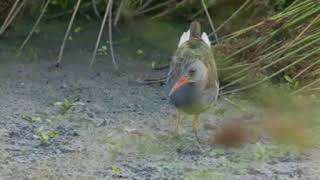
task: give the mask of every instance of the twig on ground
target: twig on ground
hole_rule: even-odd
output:
[[[111,0],[109,0],[107,5],[106,8],[104,16],[102,20],[101,26],[100,29],[97,40],[95,45],[95,49],[94,50],[93,55],[90,62],[90,67],[92,67],[95,60],[98,48],[100,44],[101,39],[103,32],[106,21],[109,14],[109,11],[112,4]]]
[[[20,0],[16,0],[14,4],[10,10],[7,16],[0,29],[0,36],[5,30],[6,24],[7,24],[12,15],[12,12],[13,14]]]
[[[61,17],[62,16],[73,13],[74,11],[74,9],[70,9],[65,11],[64,11],[51,16],[45,18],[45,20],[50,20]],[[90,10],[90,6],[92,6],[92,2],[86,2],[88,3],[83,3],[79,9],[83,11],[80,12],[85,12]]]
[[[163,17],[167,15],[173,11],[178,7],[182,5],[187,1],[185,0],[184,0],[180,2],[175,4],[175,6],[169,7],[166,9],[155,15],[150,18],[151,20]]]
[[[153,84],[165,84],[166,80],[166,77],[160,77],[162,78],[157,78],[143,79],[144,80],[139,79],[136,81],[140,84],[144,84],[148,85]]]
[[[165,10],[155,15],[150,18],[152,20],[166,16],[168,14],[170,14],[168,13],[172,11],[169,11],[173,9],[165,9]]]
[[[168,5],[174,1],[176,0],[168,0],[162,3],[160,3],[156,5],[149,8],[145,9],[141,11],[136,15],[139,15],[144,14],[159,8],[164,6]]]
[[[61,62],[64,50],[65,45],[68,38],[76,15],[80,6],[81,0],[78,0],[72,15],[71,19],[69,23],[68,28],[65,34],[63,42],[61,46],[60,51],[57,62],[56,63],[56,67],[59,67]]]
[[[95,14],[100,20],[101,18],[101,17],[97,7],[97,3],[96,0],[90,0],[92,1],[92,6]]]
[[[114,22],[114,26],[116,26],[120,18],[122,9],[124,4],[124,1],[126,0],[122,0],[117,10],[116,16]]]
[[[151,68],[154,70],[159,70],[160,71],[166,69],[167,69],[171,66],[169,65],[163,65],[165,66],[155,67]]]
[[[119,69],[115,59],[113,46],[112,31],[112,8],[113,0],[108,0],[112,2],[111,3],[109,13],[109,42],[111,55],[113,64],[115,69],[118,71],[118,69]]]
[[[15,4],[16,5],[15,3],[12,9],[11,8],[12,12],[10,11],[9,15],[6,17],[9,19],[6,19],[4,24],[3,25],[0,30],[0,35],[4,33],[5,31],[10,25],[13,21],[17,15],[21,10],[24,5],[25,5],[26,1],[27,0],[23,0],[22,3],[21,2],[17,9],[16,8]],[[15,1],[18,2],[19,2],[19,0]]]
[[[153,2],[153,0],[149,0],[147,1],[143,4],[139,10],[143,10],[144,9],[148,6]]]
[[[47,0],[37,20],[32,29],[29,33],[27,37],[22,44],[19,49],[19,51],[21,51],[27,43],[31,37],[38,26],[44,14],[45,13],[48,6],[50,4],[51,0]]]

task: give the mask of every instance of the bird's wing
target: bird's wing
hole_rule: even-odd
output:
[[[214,73],[214,79],[213,77],[214,81],[215,89],[215,94],[214,92],[215,96],[214,100],[216,100],[218,99],[220,85],[217,72]]]
[[[217,100],[219,93],[219,86],[220,86],[218,73],[214,57],[213,53],[212,56],[212,68],[213,66],[212,79],[211,79],[213,82],[214,89],[214,93],[215,97],[214,100]]]
[[[167,76],[167,83],[169,86],[173,86],[174,83],[179,75],[181,67],[181,63],[177,58],[176,56],[173,56],[172,60],[170,64],[170,68],[168,73]]]
[[[173,57],[171,63],[170,62],[170,67],[169,71],[167,75],[167,85],[170,86],[168,87],[173,86],[173,84],[176,80],[179,75],[181,67],[182,62],[178,59],[176,54],[183,49],[185,49],[180,47],[186,42],[190,40],[190,28],[188,31],[183,33],[180,38],[178,45],[178,50],[177,48],[176,53]]]
[[[184,43],[189,40],[190,40],[190,30],[186,31],[188,32],[184,32],[180,38],[180,40],[178,46],[179,47]]]
[[[216,100],[219,92],[219,81],[217,69],[215,60],[214,55],[210,46],[208,47],[204,47],[203,45],[203,61],[205,64],[208,70],[209,77],[207,87],[209,90],[211,89],[214,96],[215,101]]]

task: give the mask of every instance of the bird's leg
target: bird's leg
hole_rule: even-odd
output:
[[[175,132],[173,133],[178,134],[180,133],[180,126],[182,121],[181,117],[181,113],[177,108],[176,113],[176,118],[175,131],[174,129]]]
[[[198,136],[198,133],[197,132],[199,127],[200,121],[200,115],[198,114],[193,116],[192,124],[192,128],[195,135],[196,139],[197,140],[200,145],[201,143],[201,142]]]

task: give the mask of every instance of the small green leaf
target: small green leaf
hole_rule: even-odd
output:
[[[255,158],[258,160],[262,160],[266,158],[267,156],[267,151],[265,146],[259,143],[257,143],[255,155]]]
[[[121,175],[121,171],[119,167],[113,166],[112,168],[112,172],[115,176],[120,177]]]
[[[80,33],[78,32],[82,31],[82,28],[78,26],[78,28],[77,26],[74,30],[75,33]]]
[[[108,49],[106,45],[102,45],[101,48],[98,49],[99,55],[107,55],[108,53],[107,54]]]
[[[284,75],[284,78],[287,82],[292,83],[294,81],[290,78],[292,77],[287,76],[289,75]]]
[[[43,120],[39,117],[32,117],[31,122],[41,123],[42,121]]]
[[[138,49],[136,53],[139,55],[143,55],[144,53],[144,51],[140,49]]]
[[[107,47],[108,46],[104,45],[100,48],[103,50],[107,50]]]
[[[49,142],[50,137],[49,136],[47,132],[41,129],[41,130],[38,131],[38,134],[40,138],[41,144],[47,145]]]
[[[73,103],[68,102],[64,102],[62,105],[61,110],[61,114],[64,114],[71,109],[74,105]]]
[[[22,119],[27,121],[32,122],[32,117],[31,117],[25,113],[22,113],[21,116]]]
[[[52,137],[50,138],[54,138],[60,136],[60,132],[58,131],[52,131],[50,136]]]
[[[293,88],[294,90],[298,89],[299,85],[300,85],[299,81],[295,81],[294,84]]]

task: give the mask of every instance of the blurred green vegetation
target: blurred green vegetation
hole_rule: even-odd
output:
[[[175,49],[181,33],[186,30],[190,21],[197,19],[203,26],[203,30],[209,34],[215,54],[222,86],[222,95],[246,90],[269,81],[283,84],[288,86],[288,91],[306,92],[305,90],[317,91],[319,83],[313,82],[319,79],[320,64],[318,59],[319,55],[320,38],[318,30],[320,26],[320,6],[318,2],[311,0],[241,0],[237,1],[231,0],[164,0],[160,1],[148,0],[121,0],[113,2],[113,10],[112,17],[115,28],[114,43],[131,43],[133,39],[167,54],[171,54]],[[90,26],[95,26],[99,23],[109,1],[99,0],[82,0],[76,20],[76,24],[68,38],[69,41],[76,41],[73,43],[81,44],[79,38],[88,43],[88,38],[82,38]],[[43,21],[62,34],[65,29],[64,23],[68,22],[77,0],[51,0]],[[28,14],[35,19],[46,1],[34,1],[26,0],[19,18],[12,26],[18,31],[20,22],[23,26],[23,20],[27,17],[22,14]],[[11,0],[0,1],[0,17],[4,18],[9,12],[15,1]],[[207,8],[215,26],[219,40],[215,39],[207,15],[203,9]],[[110,48],[105,44],[100,44],[98,51],[99,55],[109,55]],[[35,30],[36,35],[45,34],[48,28],[40,27]],[[145,53],[135,54],[137,59],[146,58]],[[30,56],[39,56],[33,49]],[[50,22],[55,21],[58,26],[54,27]],[[135,47],[135,52],[142,47]]]

